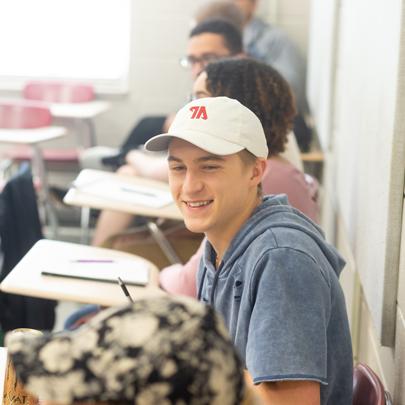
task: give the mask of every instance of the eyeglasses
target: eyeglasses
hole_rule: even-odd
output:
[[[204,67],[209,64],[209,63],[217,60],[225,56],[223,56],[218,55],[214,54],[205,54],[200,57],[190,56],[183,56],[180,60],[180,65],[184,68],[192,68],[194,65],[199,64],[203,66]]]

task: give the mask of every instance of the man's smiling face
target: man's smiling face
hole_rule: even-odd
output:
[[[183,215],[186,226],[191,232],[205,233],[210,241],[221,239],[232,239],[240,227],[251,214],[252,197],[256,198],[258,180],[255,176],[255,165],[248,166],[244,163],[238,153],[224,156],[211,154],[184,140],[173,138],[169,147],[169,183],[173,196]]]

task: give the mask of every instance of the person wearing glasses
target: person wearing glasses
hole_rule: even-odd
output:
[[[190,69],[192,78],[194,81],[206,65],[213,61],[227,57],[234,56],[241,56],[243,52],[242,40],[241,35],[237,35],[237,28],[232,24],[226,22],[220,19],[209,19],[195,26],[190,33],[187,48],[187,52],[185,56],[181,58],[180,62],[181,66]]]
[[[216,19],[211,19],[196,25],[190,32],[186,55],[181,60],[181,65],[190,70],[193,81],[209,62],[227,57],[243,56],[242,34],[236,26],[224,20]],[[122,174],[133,175],[140,175],[144,177],[167,181],[167,175],[166,162],[146,154],[138,150],[134,150],[126,154],[126,160],[128,164],[124,165],[117,171]],[[108,238],[126,229],[133,222],[133,216],[110,211],[103,211],[98,219],[92,245],[103,245]],[[167,130],[173,117],[169,116],[164,120],[160,120],[150,127],[146,137],[137,138],[137,142],[144,143],[150,137]]]

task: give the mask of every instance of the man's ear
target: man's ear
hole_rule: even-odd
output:
[[[252,184],[253,186],[257,186],[262,180],[265,171],[267,166],[267,160],[262,158],[257,158],[255,161],[254,165],[252,167],[252,172],[251,178]]]

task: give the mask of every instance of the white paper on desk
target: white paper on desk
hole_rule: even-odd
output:
[[[118,284],[118,276],[122,279],[125,284],[132,285],[139,285],[143,286],[147,284],[149,280],[149,269],[146,263],[122,259],[115,260],[108,258],[97,258],[93,260],[89,259],[74,259],[67,263],[60,264],[57,268],[44,268],[41,273],[45,276],[56,276],[89,280],[112,282]]]
[[[146,186],[132,184],[132,183],[114,179],[100,179],[99,181],[95,181],[88,184],[81,185],[76,183],[76,187],[82,192],[94,196],[110,200],[115,200],[132,204],[156,208],[160,208],[173,202],[173,200],[170,192]]]

